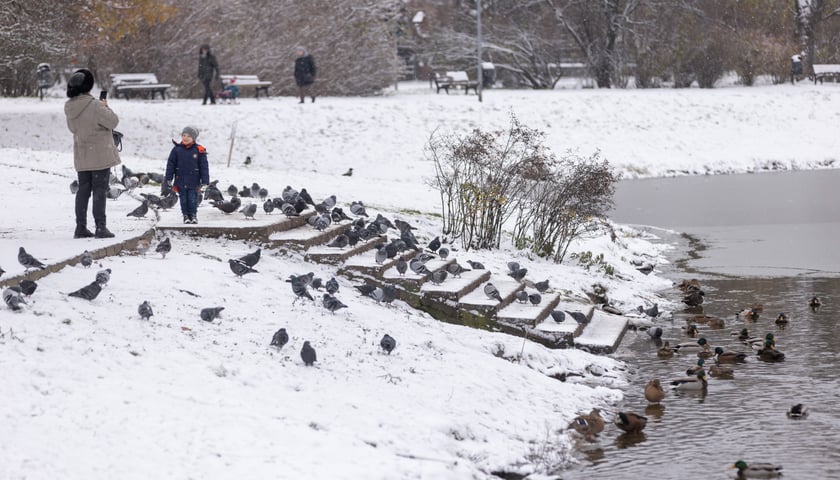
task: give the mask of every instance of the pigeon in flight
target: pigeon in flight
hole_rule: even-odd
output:
[[[241,277],[249,273],[258,273],[258,271],[252,268],[243,262],[237,259],[229,259],[229,265],[230,269],[233,273],[239,277]]]
[[[144,200],[140,205],[126,215],[126,216],[130,217],[143,218],[148,213],[149,209],[149,200]]]
[[[25,267],[25,270],[34,269],[43,269],[47,266],[41,262],[25,251],[24,247],[19,247],[18,260],[21,265]]]
[[[156,252],[161,254],[164,259],[167,254],[171,251],[171,245],[170,238],[166,237],[164,240],[159,243],[156,247]]]
[[[4,301],[8,307],[13,311],[18,311],[22,309],[21,305],[27,303],[23,298],[20,292],[11,287],[10,287],[3,290],[2,296]]]
[[[279,351],[289,340],[289,336],[287,333],[285,328],[280,328],[273,336],[271,341],[270,346],[276,347]]]
[[[75,291],[68,294],[69,296],[74,297],[85,299],[91,301],[95,299],[98,296],[102,289],[102,286],[97,282],[95,281]]]
[[[503,300],[497,288],[491,283],[487,283],[483,289],[485,294],[488,298],[495,299],[500,302],[504,301]]]
[[[251,203],[240,210],[241,213],[243,213],[246,219],[254,219],[254,216],[257,210],[257,206],[255,203]]]
[[[250,267],[254,267],[259,261],[261,257],[261,248],[257,248],[254,252],[249,253],[239,258],[238,260],[246,265]]]
[[[300,354],[302,360],[306,366],[312,366],[317,360],[316,354],[315,350],[311,346],[309,341],[305,341],[301,350]]]
[[[328,293],[332,295],[333,295],[339,291],[339,285],[335,277],[333,277],[325,283],[325,288],[327,292]]]
[[[346,308],[348,307],[335,297],[327,293],[325,293],[322,298],[322,303],[324,307],[328,310],[333,313],[342,308]]]
[[[396,345],[396,340],[386,333],[382,338],[380,342],[380,346],[384,351],[390,355],[393,350],[395,349]]]
[[[220,316],[221,311],[225,309],[225,307],[210,307],[204,308],[200,311],[200,318],[207,322],[211,322]]]
[[[141,317],[141,318],[148,321],[150,317],[154,315],[152,308],[148,301],[145,301],[139,305],[138,309],[138,313]]]
[[[92,264],[93,260],[92,256],[89,251],[85,250],[81,255],[80,260],[81,265],[85,268],[89,268]]]
[[[112,271],[110,268],[106,268],[99,271],[96,275],[96,283],[101,284],[99,285],[104,286],[109,282]]]

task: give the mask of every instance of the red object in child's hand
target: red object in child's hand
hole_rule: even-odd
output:
[[[173,186],[172,189],[173,192],[178,193],[179,190],[177,186]]]

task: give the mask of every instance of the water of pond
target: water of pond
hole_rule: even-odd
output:
[[[725,319],[726,327],[717,330],[699,323],[700,334],[713,345],[749,353],[747,363],[734,365],[734,380],[709,379],[707,393],[669,393],[660,408],[649,406],[643,395],[644,385],[652,378],[668,379],[685,376],[685,370],[696,363],[696,354],[678,354],[667,360],[657,358],[657,347],[645,332],[629,331],[616,355],[632,367],[633,373],[623,402],[606,415],[611,420],[620,409],[648,416],[648,424],[642,435],[628,437],[611,425],[594,442],[581,444],[580,465],[563,472],[563,479],[617,479],[644,476],[687,479],[724,479],[736,476],[728,467],[740,458],[748,462],[772,462],[783,466],[786,478],[840,479],[840,331],[835,327],[840,311],[840,257],[833,243],[840,226],[840,171],[826,171],[631,181],[622,183],[616,197],[620,206],[611,217],[621,223],[654,225],[689,233],[693,239],[682,246],[699,249],[698,255],[675,252],[673,265],[660,267],[668,279],[699,278],[707,295],[701,312]],[[763,362],[729,333],[746,326],[754,336],[774,332],[778,349],[787,355],[784,363]],[[692,340],[683,331],[689,313],[679,310],[657,322],[672,343]],[[734,313],[755,302],[764,305],[764,311],[755,322],[736,318]],[[787,419],[786,410],[794,403],[806,403],[811,413],[803,420]],[[778,312],[787,312],[791,321],[785,329],[774,324]],[[807,306],[812,295],[819,295],[824,305],[814,312]],[[675,300],[681,297],[678,289],[664,293]],[[808,238],[790,234],[790,230],[809,233]]]

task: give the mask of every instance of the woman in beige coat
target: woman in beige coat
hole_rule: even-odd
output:
[[[110,238],[115,236],[106,228],[106,193],[109,187],[110,168],[120,164],[120,158],[114,143],[112,133],[120,118],[107,106],[107,100],[98,100],[89,94],[95,81],[90,70],[79,69],[68,80],[67,93],[68,99],[65,104],[65,111],[67,124],[74,137],[74,165],[78,175],[79,188],[76,195],[75,206],[76,226],[74,238]],[[92,211],[95,224],[95,233],[91,233],[87,228],[87,208],[92,195]]]

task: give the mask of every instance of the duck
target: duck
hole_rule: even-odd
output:
[[[775,349],[770,340],[766,340],[763,348],[757,351],[757,355],[761,360],[769,362],[774,362],[783,361],[785,358],[785,354]]]
[[[676,287],[683,292],[698,291],[701,289],[699,281],[696,279],[687,280],[683,279],[679,284],[676,284]]]
[[[708,343],[705,337],[701,337],[695,342],[685,342],[677,344],[672,347],[673,350],[678,353],[695,352],[702,351],[708,348]]]
[[[716,363],[733,363],[746,362],[746,354],[741,352],[728,351],[724,351],[723,347],[715,347],[715,357]]]
[[[659,379],[657,378],[648,382],[644,389],[644,396],[647,401],[651,403],[659,403],[665,398],[666,394],[665,390],[662,387]]]
[[[756,351],[760,350],[764,348],[766,342],[770,342],[771,347],[775,348],[776,344],[775,342],[775,338],[772,332],[768,332],[763,338],[756,338],[750,339],[750,341],[745,343],[749,345]]]
[[[749,308],[749,307],[742,310],[736,314],[736,318],[745,320],[750,321],[755,321],[759,318],[761,313],[758,309],[754,308]]]
[[[748,328],[742,328],[741,330],[737,331],[733,331],[732,330],[731,335],[737,337],[738,340],[743,341],[752,338],[749,332]]]
[[[805,418],[808,414],[808,408],[800,403],[792,406],[788,409],[787,414],[788,418]]]
[[[695,315],[688,318],[685,320],[689,323],[697,323],[708,324],[712,328],[723,328],[725,325],[725,321],[721,318],[715,316],[703,314],[704,315]]]
[[[705,360],[701,358],[699,358],[695,366],[689,367],[686,371],[686,375],[691,376],[695,376],[698,372],[704,368],[704,364]]]
[[[697,357],[701,359],[707,359],[712,358],[715,354],[707,344],[703,349],[698,352],[697,353]]]
[[[698,328],[696,324],[690,324],[683,328],[683,329],[688,337],[696,338],[698,336],[699,332]]]
[[[658,358],[670,358],[674,356],[674,351],[670,345],[669,341],[665,341],[662,346],[662,347],[658,349],[657,354]]]
[[[618,412],[615,422],[615,425],[622,430],[629,433],[641,432],[645,427],[647,422],[647,418],[643,416],[630,412]]]
[[[814,310],[818,309],[822,304],[822,303],[819,297],[815,295],[810,299],[809,304],[810,308]]]
[[[682,299],[683,303],[691,307],[698,306],[702,304],[705,296],[705,292],[701,290],[691,290]]]
[[[782,326],[786,326],[789,322],[789,318],[786,312],[781,312],[777,317],[775,321],[776,324]]]
[[[580,415],[574,418],[569,426],[589,439],[603,431],[605,423],[600,414],[600,409],[594,407],[589,414]]]
[[[748,465],[744,460],[740,460],[730,467],[738,470],[738,478],[778,478],[782,473],[782,467],[769,463],[756,463]]]
[[[670,382],[671,387],[676,390],[692,391],[701,390],[705,390],[707,387],[707,378],[704,370],[700,370],[695,377],[691,377],[676,379]]]
[[[709,367],[709,375],[716,378],[721,379],[734,379],[734,370],[730,367],[726,367],[714,364]]]
[[[711,316],[710,316],[707,323],[708,323],[709,327],[713,329],[720,329],[725,328],[726,323],[724,319],[719,317]]]

